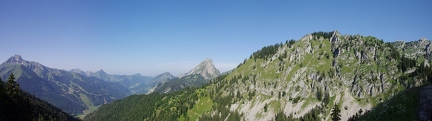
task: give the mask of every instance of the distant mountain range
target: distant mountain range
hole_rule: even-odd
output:
[[[116,99],[121,99],[132,93],[127,88],[117,83],[105,81],[94,77],[89,77],[67,71],[47,67],[39,63],[25,60],[19,55],[14,55],[5,62],[0,65],[0,77],[5,78],[13,73],[15,76],[16,80],[19,84],[21,89],[34,95],[37,97],[46,101],[73,115],[82,114],[84,110],[93,108]]]
[[[99,106],[117,99],[121,99],[131,94],[143,94],[154,91],[161,92],[164,90],[170,92],[179,90],[189,86],[200,86],[204,83],[207,83],[209,79],[219,75],[219,71],[214,66],[211,59],[207,59],[194,68],[190,72],[183,74],[181,78],[177,78],[168,72],[163,73],[155,77],[143,76],[141,74],[127,75],[111,75],[102,70],[96,72],[86,71],[79,69],[73,69],[68,71],[47,67],[37,62],[23,60],[20,55],[14,55],[0,65],[0,77],[5,78],[11,74],[15,75],[17,81],[20,85],[21,89],[34,95],[37,97],[46,101],[73,115],[85,114]]]
[[[158,92],[159,93],[167,93],[180,90],[187,87],[198,87],[203,85],[204,84],[209,82],[212,78],[216,77],[220,74],[219,70],[215,67],[212,60],[211,59],[207,59],[203,61],[193,69],[188,72],[189,73],[182,74],[177,78],[173,78],[170,80],[166,82],[161,82],[159,83],[146,93]]]
[[[87,71],[85,72],[79,69],[73,69],[69,71],[72,72],[73,72],[89,77],[95,77],[102,80],[110,82],[115,82],[120,84],[129,89],[133,95],[134,94],[139,92],[143,92],[143,90],[147,90],[146,89],[145,85],[149,85],[149,83],[153,78],[154,77],[146,76],[142,76],[141,74],[127,75],[111,75],[106,73],[105,71],[101,70],[95,72]]]

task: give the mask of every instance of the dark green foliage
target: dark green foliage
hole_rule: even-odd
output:
[[[258,59],[257,58],[261,59],[265,59],[272,56],[277,52],[278,48],[282,46],[282,44],[278,44],[280,43],[277,44],[264,47],[260,50],[256,52],[253,53],[253,54],[254,59]]]
[[[316,94],[316,98],[321,101],[323,98],[323,92],[321,88],[317,88]]]
[[[386,58],[388,59],[392,58],[398,61],[398,65],[397,66],[400,71],[405,72],[409,69],[415,68],[415,71],[408,74],[402,74],[399,78],[399,83],[405,86],[406,87],[411,87],[417,82],[414,82],[414,79],[421,80],[420,84],[424,84],[430,82],[432,82],[432,76],[429,75],[432,73],[432,68],[428,67],[423,63],[422,63],[418,65],[416,60],[414,59],[408,58],[404,56],[401,56],[399,52],[390,44],[387,44],[387,45],[390,49],[390,55]]]
[[[132,95],[125,98],[121,100],[115,101],[109,104],[103,106],[93,113],[89,114],[84,120],[99,121],[109,121],[132,120],[134,121],[139,120],[177,120],[181,115],[185,116],[188,110],[193,108],[193,106],[198,99],[198,95],[193,88],[185,88],[183,90],[171,93],[166,94],[162,94],[154,93],[146,95]]]
[[[362,114],[363,111],[360,111],[355,115],[349,118],[349,120],[357,120],[361,121],[365,120],[366,121],[371,120],[384,121],[382,120],[391,121],[409,121],[418,120],[417,113],[417,109],[419,102],[419,94],[422,87],[413,87],[400,92],[394,96],[390,99],[381,103],[376,106],[371,110],[366,111]]]
[[[279,111],[275,116],[275,121],[286,121],[295,120],[291,117],[287,117],[289,116],[285,115],[286,114],[281,111]]]
[[[322,37],[325,39],[330,39],[333,33],[334,32],[325,32],[320,31],[312,33],[313,36]]]
[[[224,95],[222,91],[214,91],[218,93],[215,93],[210,95],[211,99],[213,103],[211,112],[215,112],[217,114],[221,114],[219,115],[211,115],[211,113],[207,113],[203,115],[198,119],[201,121],[219,121],[227,119],[227,120],[232,121],[240,121],[243,116],[238,112],[237,111],[231,112],[229,108],[231,104],[235,101],[234,91],[229,93],[228,95]],[[225,88],[232,84],[237,83],[238,83],[240,79],[242,81],[246,79],[243,78],[250,78],[248,76],[244,76],[240,75],[235,75],[232,79],[228,80],[224,80],[224,78],[219,78],[215,81],[214,85],[216,85],[215,90],[220,90]],[[248,91],[248,98],[250,101],[254,95],[255,97],[255,90],[251,91]],[[237,95],[241,93],[237,92]]]
[[[299,118],[294,118],[292,115],[288,116],[284,113],[281,111],[278,112],[275,116],[275,121],[321,121],[321,117],[320,119],[319,115],[321,112],[322,108],[320,107],[316,107],[312,109],[306,113],[306,114]]]
[[[254,96],[255,96],[256,92],[255,90],[251,91],[248,91],[248,100],[251,101]]]
[[[18,96],[22,95],[19,93],[22,91],[18,91],[21,89],[19,89],[19,85],[15,80],[15,78],[13,74],[12,74],[8,77],[6,85],[6,93],[9,95]]]
[[[341,118],[340,112],[341,114],[341,111],[338,105],[336,104],[335,104],[330,115],[331,115],[331,117],[332,121],[339,121],[341,120],[340,116]]]
[[[196,75],[190,75],[180,78],[174,78],[167,82],[163,84],[159,83],[157,88],[153,91],[155,92],[162,93],[167,93],[165,92],[168,88],[169,89],[171,90],[168,92],[172,92],[181,90],[186,87],[200,87],[204,85],[205,84],[209,83],[209,80],[203,79],[205,78],[198,74],[194,74]]]
[[[71,121],[75,121],[79,120],[70,115],[66,113],[54,106],[28,93],[21,90],[18,83],[14,81],[14,77],[12,73],[5,84],[0,79],[0,121],[20,121],[43,120],[47,120],[64,121],[68,120]]]
[[[427,66],[423,63],[422,63],[419,65],[417,65],[416,60],[404,57],[405,56],[402,56],[399,62],[398,67],[402,72],[406,72],[408,70],[406,69],[415,68],[415,71],[408,74],[402,74],[399,78],[400,81],[398,82],[400,83],[406,87],[411,87],[417,82],[414,82],[414,79],[417,79],[424,82],[420,82],[420,84],[424,84],[430,82],[432,82],[432,76],[429,75],[432,74],[432,68]]]
[[[414,67],[416,67],[416,60],[404,57],[405,56],[402,56],[398,65],[398,68],[403,72],[407,71],[407,69]]]
[[[290,49],[294,43],[295,45],[295,40],[293,39],[292,39],[288,41],[287,39],[286,43]]]
[[[396,60],[399,60],[400,58],[400,54],[389,42],[387,45],[390,49],[390,56],[387,56],[387,59],[391,58],[390,57]]]
[[[299,97],[294,98],[293,101],[294,103],[298,103],[298,101],[302,98],[298,96]]]
[[[328,105],[328,104],[330,101],[330,95],[327,91],[326,93],[325,91],[323,101],[324,105]]]

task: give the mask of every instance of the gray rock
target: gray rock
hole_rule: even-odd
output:
[[[191,70],[187,73],[179,76],[179,78],[189,75],[191,75],[198,74],[202,76],[206,79],[210,79],[216,77],[220,74],[219,70],[213,65],[213,61],[210,59],[206,59],[193,69]]]

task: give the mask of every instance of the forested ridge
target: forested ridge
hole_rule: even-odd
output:
[[[187,110],[193,108],[193,105],[197,99],[196,89],[188,88],[176,92],[165,94],[154,93],[146,95],[132,95],[125,98],[121,100],[115,101],[109,104],[103,106],[99,109],[93,113],[89,114],[85,119],[86,120],[117,121],[122,120],[133,120],[131,121],[140,120],[177,120],[181,115],[185,115],[187,112]]]
[[[54,106],[26,92],[21,90],[18,83],[16,82],[13,73],[8,77],[7,82],[0,81],[0,121],[77,121],[80,120],[66,113]]]

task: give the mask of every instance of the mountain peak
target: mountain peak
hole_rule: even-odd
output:
[[[206,63],[213,63],[212,59],[208,58],[207,58],[201,63],[205,62]]]
[[[17,54],[15,54],[15,55],[9,58],[6,62],[13,63],[21,63],[25,61],[26,60],[23,60],[21,56]]]
[[[98,70],[100,71],[94,72],[97,73],[108,74],[102,69]]]
[[[206,79],[209,79],[218,76],[220,73],[218,69],[213,65],[213,63],[212,59],[207,58],[198,65],[193,69],[187,73],[185,74],[180,75],[180,78],[184,76],[196,74],[198,74],[202,76]]]
[[[173,75],[169,72],[165,72],[161,74],[159,75]]]

